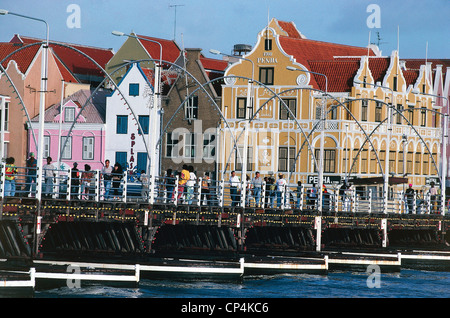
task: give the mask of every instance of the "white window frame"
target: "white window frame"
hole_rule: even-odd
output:
[[[82,148],[82,156],[83,160],[94,160],[95,141],[95,137],[91,136],[87,136],[89,137],[83,137]]]
[[[198,100],[198,96],[191,96],[185,105],[185,118],[189,120],[193,120],[198,119],[198,113],[199,109]],[[192,117],[191,115],[192,113]]]
[[[185,133],[183,138],[184,142],[184,157],[187,158],[195,158],[196,152],[196,134],[194,133]]]
[[[44,142],[43,157],[46,158],[50,156],[50,137],[51,136],[48,135],[44,136]]]
[[[64,110],[64,122],[74,122],[75,120],[75,107],[65,107]]]
[[[65,159],[69,160],[72,159],[72,136],[61,136],[61,141],[60,139],[61,145],[61,150],[63,150],[63,147],[65,142],[65,138],[69,138],[69,140],[64,149],[64,152],[62,152],[61,157],[61,159]]]

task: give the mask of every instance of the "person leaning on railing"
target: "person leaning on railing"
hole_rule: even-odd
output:
[[[27,172],[26,179],[26,183],[24,191],[26,197],[30,192],[31,189],[31,195],[34,196],[35,192],[36,185],[37,165],[37,161],[33,152],[31,152],[29,157],[26,162]]]
[[[43,167],[44,185],[43,189],[45,189],[44,192],[43,197],[49,198],[51,197],[53,193],[53,189],[54,179],[56,175],[55,171],[56,169],[52,163],[51,164],[52,159],[51,157],[47,157],[47,162]]]
[[[183,165],[183,166],[178,184],[178,195],[177,200],[179,201],[183,195],[185,190],[185,186],[187,182],[190,178],[190,174],[188,170],[188,166],[187,165]]]
[[[112,175],[112,187],[113,191],[114,199],[119,199],[119,190],[121,181],[123,177],[123,171],[121,165],[118,163],[116,163],[113,168],[111,175]]]
[[[261,177],[260,178],[260,173],[258,170],[255,174],[255,176],[252,180],[253,190],[253,196],[255,199],[255,203],[256,207],[260,207],[261,205],[261,193],[263,185],[263,181]]]
[[[5,177],[5,196],[15,196],[15,192],[16,188],[15,180],[17,173],[17,169],[14,163],[15,163],[15,159],[12,157],[8,157],[10,158],[6,158]]]
[[[105,164],[102,169],[101,174],[102,179],[103,177],[104,191],[104,200],[108,200],[110,197],[110,193],[112,176],[111,174],[113,169],[111,165],[110,166],[110,162],[107,158],[107,160],[105,160]]]
[[[75,200],[79,199],[78,195],[79,191],[80,181],[80,175],[79,171],[77,167],[78,166],[77,162],[75,162],[73,163],[73,167],[71,170],[71,197],[72,201],[74,198]]]
[[[240,193],[241,189],[240,187],[241,185],[239,177],[237,176],[236,175],[235,171],[232,171],[231,174],[229,182],[230,184],[230,195],[232,202],[232,206],[237,206],[240,200]]]
[[[166,175],[166,186],[165,184],[166,190],[166,195],[167,201],[168,203],[173,202],[174,198],[173,195],[174,197],[175,180],[176,180],[174,176],[173,171],[172,169],[168,169]]]

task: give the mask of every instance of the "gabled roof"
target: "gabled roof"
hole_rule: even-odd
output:
[[[36,45],[22,50],[14,54],[9,58],[2,63],[2,66],[6,69],[10,60],[14,60],[17,64],[19,71],[25,74],[30,66],[37,53],[39,50],[40,46]],[[19,47],[13,43],[6,43],[2,42],[4,43],[0,43],[0,61],[2,60],[11,53],[17,50]]]
[[[295,38],[301,38],[305,39],[306,37],[300,33],[293,22],[289,22],[277,20],[277,22],[281,29],[286,32],[288,37]]]
[[[205,71],[210,81],[224,76],[225,69],[228,67],[228,62],[223,60],[214,59],[208,58],[201,56],[199,60]],[[217,96],[222,96],[222,89],[221,85],[223,84],[223,80],[217,80],[212,83],[213,88],[216,92]]]
[[[181,53],[181,49],[178,46],[175,41],[157,38],[141,35],[135,35],[138,37],[155,41],[161,44],[161,48],[157,43],[152,42],[139,39],[137,39],[142,45],[148,53],[150,57],[158,61],[160,57],[160,51],[162,46],[162,60],[167,61],[173,63],[177,60]]]
[[[68,46],[72,47],[82,52],[91,58],[103,68],[104,68],[114,54],[112,49],[107,49],[63,42],[51,41],[58,44],[50,44],[50,46],[62,64],[75,75],[79,74],[104,77],[104,73],[93,63],[81,54],[64,46]],[[11,39],[10,43],[15,43],[15,45],[24,44],[24,45],[38,42],[42,42],[45,40],[24,36],[16,35]]]
[[[431,65],[432,69],[436,69],[436,65],[442,65],[443,67],[442,71],[445,72],[447,67],[450,67],[450,59],[426,59],[428,60],[422,59],[403,59],[401,60],[405,61],[405,65],[407,69],[416,70],[420,70],[420,66],[426,64],[426,62],[431,63]]]
[[[228,66],[228,62],[227,61],[209,58],[208,58],[201,56],[200,59],[200,61],[205,69],[206,70],[208,71],[221,72],[223,73],[227,67]]]
[[[347,45],[326,42],[307,39],[295,38],[283,36],[280,36],[280,42],[284,50],[289,54],[294,56],[298,62],[313,60],[330,60],[340,56],[351,57],[355,57],[366,56],[369,51],[370,57],[375,55],[373,51],[364,47],[359,47]]]
[[[303,65],[308,69],[311,69],[310,61],[332,61],[337,57],[357,57],[366,56],[369,51],[370,56],[375,56],[374,52],[370,49],[366,48],[319,41],[302,38],[284,36],[280,36],[279,38],[281,46],[286,53],[293,56],[297,62]],[[313,87],[318,88],[317,82],[316,78],[319,76],[311,76],[311,83]]]
[[[86,89],[82,89],[67,97],[63,101],[63,105],[72,100],[76,104],[77,104],[80,111],[82,106],[86,104],[82,112],[80,117],[78,117],[78,122],[87,123],[105,123],[106,109],[106,96],[111,93],[108,90],[100,89],[93,95],[93,91]],[[48,108],[45,113],[44,121],[48,123],[53,122],[58,122],[60,121],[55,121],[57,116],[61,113],[60,103],[57,103]],[[33,122],[38,122],[39,118],[39,114],[30,120]],[[86,120],[80,121],[81,115]],[[88,99],[92,96],[92,98]]]

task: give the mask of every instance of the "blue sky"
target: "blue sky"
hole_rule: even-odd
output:
[[[174,29],[175,9],[169,5],[176,5],[176,41],[180,46],[202,48],[205,55],[210,56],[209,49],[216,49],[226,53],[231,53],[234,43],[255,45],[257,33],[264,28],[267,23],[268,15],[284,21],[293,21],[297,27],[307,38],[329,42],[360,46],[367,46],[370,30],[372,42],[377,42],[377,31],[381,38],[380,48],[385,56],[397,48],[397,31],[399,27],[399,46],[401,58],[425,58],[427,41],[428,43],[428,58],[450,58],[450,0],[444,0],[308,0],[178,0],[132,0],[128,1],[108,0],[0,0],[0,9],[44,19],[50,24],[50,40],[60,41],[118,49],[125,39],[111,35],[111,31],[118,30],[127,33],[134,31],[139,34],[169,39],[174,39]],[[43,24],[13,16],[0,16],[0,41],[9,41],[15,33],[41,38],[45,38],[45,29]],[[369,4],[376,4],[379,9],[380,28],[368,28],[367,20],[375,11],[366,12]],[[67,20],[73,17],[73,11],[66,12],[70,4],[76,4],[80,10],[79,21],[79,28],[68,27]]]

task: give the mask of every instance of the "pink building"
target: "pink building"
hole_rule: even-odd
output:
[[[84,170],[84,165],[89,164],[92,170],[100,170],[103,166],[104,161],[106,96],[111,92],[100,88],[95,94],[87,88],[76,92],[63,100],[62,113],[60,103],[54,105],[47,109],[45,113],[44,134],[44,158],[52,157],[52,162],[56,167],[59,157],[61,162],[61,169],[65,169],[72,168],[74,162],[78,162],[78,170]],[[32,119],[31,128],[34,132],[36,139],[39,134],[39,115]],[[29,153],[32,152],[36,153],[36,149],[34,143],[30,142],[28,146]],[[33,140],[30,129],[28,132],[29,136],[28,140]]]

